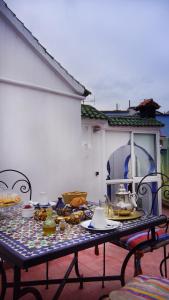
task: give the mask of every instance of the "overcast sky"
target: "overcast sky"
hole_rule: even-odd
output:
[[[93,93],[89,100],[95,100],[95,106],[99,109],[115,109],[117,104],[120,109],[127,109],[130,101],[132,106],[138,105],[142,99],[153,98],[161,107],[160,111],[165,112],[169,111],[169,0],[5,0],[8,6],[33,34],[48,51],[65,68],[88,89]]]

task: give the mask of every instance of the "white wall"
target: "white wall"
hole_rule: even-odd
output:
[[[59,77],[58,73],[51,68],[47,61],[42,58],[38,53],[28,42],[28,41],[19,35],[15,28],[10,25],[7,20],[0,17],[0,73],[0,78],[4,79],[15,80],[13,81],[29,84],[31,84],[52,89],[66,92],[70,92],[70,87],[63,79]]]
[[[83,187],[81,176],[81,103],[76,92],[73,91],[69,84],[54,71],[37,53],[4,19],[0,17],[0,122],[0,170],[9,168],[16,169],[26,174],[29,178],[32,184],[33,194],[33,198],[36,202],[41,191],[47,192],[51,200],[57,199],[60,194],[67,191],[77,190]],[[32,85],[49,89],[45,91],[33,88]],[[57,93],[51,92],[51,89],[55,91],[61,91],[63,94],[59,96]],[[72,94],[70,97],[64,96],[64,93]],[[10,83],[15,80],[15,84]],[[19,83],[25,83],[25,86]],[[5,83],[2,79],[6,79]]]
[[[106,186],[105,181],[106,177],[105,172],[106,164],[104,156],[104,149],[105,145],[104,136],[104,130],[100,130],[95,132],[93,129],[94,125],[98,125],[103,126],[108,123],[103,121],[94,120],[90,122],[82,119],[82,163],[83,183],[85,190],[88,194],[88,198],[89,200],[97,202],[104,199],[104,195],[106,192]],[[98,172],[98,175],[95,173]]]
[[[40,191],[46,191],[52,200],[56,199],[62,192],[78,189],[81,182],[80,174],[81,176],[80,137],[80,102],[77,100],[62,98],[47,94],[0,84],[0,129],[0,169],[12,168],[17,169],[25,173],[31,180],[33,191],[33,198],[36,200]]]

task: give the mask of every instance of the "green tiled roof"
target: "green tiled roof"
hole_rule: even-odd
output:
[[[93,107],[89,105],[86,105],[82,104],[81,107],[81,115],[83,118],[98,119],[104,120],[108,120],[108,117],[104,114]]]
[[[154,118],[142,118],[138,116],[130,116],[124,117],[118,116],[120,117],[115,116],[117,117],[109,117],[109,121],[108,121],[110,126],[125,126],[142,127],[162,127],[164,126],[163,123],[162,123]]]
[[[89,105],[86,105],[82,104],[81,107],[81,114],[82,118],[97,119],[103,120],[107,120],[110,127],[111,126],[124,126],[143,127],[162,127],[165,125],[164,124],[154,118],[142,118],[138,116],[119,116],[111,117],[99,111],[95,108]]]

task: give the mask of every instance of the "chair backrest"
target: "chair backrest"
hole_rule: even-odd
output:
[[[149,208],[147,212],[151,214],[158,214],[158,196],[160,192],[161,194],[162,200],[168,201],[169,204],[169,177],[166,175],[160,172],[154,172],[148,174],[142,178],[137,187],[136,192],[138,196],[138,207],[142,207],[144,210],[144,206],[147,206],[142,202],[149,202]],[[153,180],[153,176],[160,176],[161,180],[161,184],[160,185],[158,184],[156,179]]]
[[[32,197],[32,189],[30,181],[27,176],[23,173],[17,170],[13,169],[6,169],[0,171],[0,189],[5,190],[12,190],[16,192],[19,191],[20,194],[22,195],[26,194],[29,198],[30,201]]]

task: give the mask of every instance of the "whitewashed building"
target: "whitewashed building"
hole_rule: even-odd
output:
[[[113,198],[114,194],[117,190],[119,183],[123,183],[127,185],[131,183],[135,192],[137,184],[146,174],[153,172],[160,172],[161,168],[160,163],[160,128],[164,125],[154,118],[135,116],[126,116],[110,117],[88,105],[82,105],[82,137],[83,159],[84,181],[86,185],[86,190],[88,190],[89,198],[93,198],[97,201],[102,199],[104,194],[108,192],[109,197]],[[150,181],[160,183],[160,176],[153,176]],[[159,210],[161,210],[161,201],[159,198]],[[147,200],[147,203],[142,204],[148,208],[149,204]]]
[[[57,199],[58,195],[65,191],[83,189],[81,177],[81,102],[90,92],[66,71],[46,50],[23,24],[6,5],[2,0],[0,0],[0,129],[0,170],[10,168],[20,170],[28,176],[32,184],[33,195],[34,200],[38,198],[39,192],[43,191],[47,192],[51,200]]]

